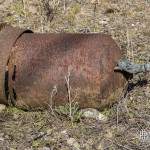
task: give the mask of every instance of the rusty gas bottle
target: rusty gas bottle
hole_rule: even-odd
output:
[[[107,35],[99,33],[82,34],[76,33],[47,33],[43,34],[37,33],[33,33],[28,30],[14,28],[9,26],[1,30],[0,37],[1,41],[0,42],[3,46],[0,45],[0,62],[3,61],[0,65],[0,84],[0,103],[12,104],[18,107],[24,108],[26,109],[43,108],[56,105],[63,105],[71,101],[77,101],[81,108],[89,107],[96,108],[101,108],[110,105],[117,100],[119,95],[123,88],[126,80],[122,73],[114,72],[114,68],[121,56],[121,51],[113,39]],[[10,34],[10,30],[14,32],[13,34]],[[7,48],[8,52],[4,50]]]

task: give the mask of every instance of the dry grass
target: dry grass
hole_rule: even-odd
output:
[[[68,136],[77,139],[82,149],[90,150],[99,149],[128,149],[132,150],[141,149],[146,150],[150,149],[150,145],[149,141],[141,141],[139,131],[146,130],[150,132],[150,78],[148,74],[140,74],[139,76],[135,76],[129,85],[127,95],[121,98],[118,104],[115,105],[111,108],[103,111],[109,118],[107,123],[98,122],[94,120],[85,119],[81,119],[79,123],[74,123],[73,127],[67,118],[63,115],[57,115],[57,117],[48,111],[40,112],[26,112],[13,108],[9,108],[4,112],[0,114],[0,149],[8,149],[12,148],[17,149],[41,149],[44,147],[51,147],[51,149],[63,149],[68,150],[72,149],[67,143],[63,136],[62,132],[67,132]],[[0,6],[1,22],[7,22],[15,26],[26,27],[38,32],[101,32],[109,34],[114,38],[123,51],[124,55],[134,62],[142,63],[142,62],[150,62],[150,10],[150,0],[111,0],[101,0],[97,1],[85,0],[53,0],[49,1],[35,0],[14,0],[14,2],[9,5],[9,0],[7,0]],[[59,109],[61,112],[72,115],[71,102],[70,105]],[[70,92],[70,88],[68,76],[65,77],[68,84],[68,95]],[[52,101],[54,90],[50,97],[50,101]],[[72,99],[69,97],[70,103]]]

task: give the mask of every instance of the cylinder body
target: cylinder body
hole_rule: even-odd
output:
[[[7,66],[9,59],[9,58],[11,54],[11,50],[13,46],[17,40],[21,35],[25,33],[29,33],[32,32],[32,31],[9,26],[10,25],[0,24],[0,103],[7,104],[8,104],[8,79],[8,70]]]
[[[114,72],[114,68],[118,61],[121,57],[121,51],[114,41],[110,36],[102,34],[70,34],[68,33],[54,34],[24,33],[16,42],[12,49],[11,56],[8,65],[9,75],[8,79],[9,94],[13,104],[19,107],[28,109],[33,108],[41,108],[48,107],[51,105],[62,105],[68,103],[68,101],[77,101],[81,108],[87,107],[100,108],[110,105],[117,100],[118,95],[119,95],[123,88],[125,83],[125,77],[120,73]]]

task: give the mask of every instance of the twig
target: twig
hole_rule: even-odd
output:
[[[123,103],[127,95],[128,83],[129,82],[127,82],[122,92],[118,101],[119,101],[118,105],[117,106],[117,116],[116,120],[117,126],[117,130],[118,130],[119,116],[119,106],[120,108],[122,101]],[[126,107],[125,107],[126,109],[128,108]]]
[[[118,143],[115,141],[116,142],[111,141],[113,140],[107,139],[108,140],[113,144],[114,144],[120,147],[124,148],[128,150],[134,150],[130,148],[129,148]]]
[[[52,113],[52,115],[53,115],[57,118],[54,112],[53,107],[53,98],[57,93],[57,88],[56,84],[53,88],[53,89],[50,96],[50,104],[48,104],[49,107]]]
[[[66,12],[66,0],[64,0],[64,12]]]
[[[70,80],[70,72],[68,68],[68,73],[66,77],[65,75],[65,78],[67,86],[68,97],[69,103],[69,116],[72,122],[73,119],[72,116],[72,106],[71,93]]]
[[[40,139],[46,135],[48,133],[39,133],[37,136],[33,137],[32,141],[33,140],[34,141]]]
[[[128,150],[134,150],[132,149],[127,147],[120,144],[116,142],[114,142],[112,143],[120,147],[124,148]]]

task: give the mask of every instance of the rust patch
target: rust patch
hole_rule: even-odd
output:
[[[65,78],[67,75],[69,69],[70,75],[71,98],[78,102],[81,108],[88,107],[99,108],[104,107],[114,102],[116,93],[120,93],[120,89],[124,88],[125,79],[121,73],[114,72],[114,68],[117,62],[121,57],[121,51],[114,41],[110,36],[98,33],[99,34],[69,34],[65,33],[61,34],[43,34],[33,33],[35,34],[24,33],[17,41],[14,45],[12,51],[8,66],[9,68],[9,86],[10,96],[16,106],[27,109],[34,108],[49,107],[51,95],[55,86],[57,93],[53,96],[52,100],[54,105],[62,105],[68,102],[68,96]]]

